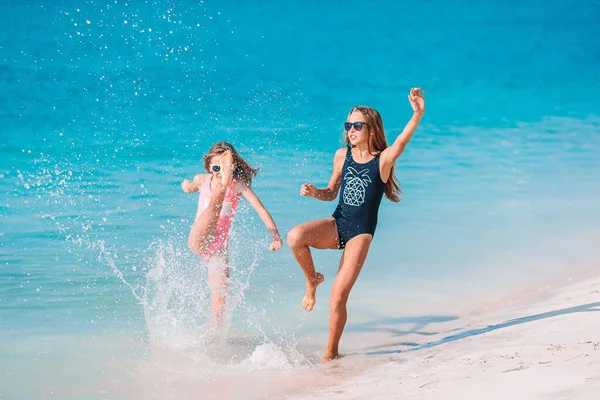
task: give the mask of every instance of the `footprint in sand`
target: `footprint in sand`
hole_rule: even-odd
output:
[[[529,364],[525,364],[523,363],[516,368],[511,369],[503,371],[502,373],[505,373],[519,371],[527,369],[531,367],[531,365]]]
[[[565,350],[567,346],[565,345],[557,345],[551,344],[548,349],[550,351],[560,351]]]

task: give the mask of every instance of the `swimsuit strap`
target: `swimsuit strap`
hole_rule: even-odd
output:
[[[205,191],[207,190],[210,192],[212,192],[210,186],[210,184],[212,180],[212,174],[211,174],[206,178],[208,179],[205,179],[201,188],[201,190]]]

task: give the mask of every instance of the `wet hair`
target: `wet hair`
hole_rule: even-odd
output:
[[[370,107],[364,106],[356,106],[349,112],[348,117],[354,112],[358,111],[364,116],[367,128],[369,132],[368,149],[371,155],[379,154],[389,146],[385,134],[382,119],[378,111]],[[392,165],[389,178],[385,185],[384,194],[391,202],[399,202],[402,192],[397,178],[395,175],[395,166]],[[348,132],[344,131],[343,140],[347,146],[352,146],[348,136]]]
[[[210,161],[215,156],[221,155],[227,151],[231,151],[235,167],[233,172],[233,176],[248,186],[250,186],[254,177],[255,177],[259,170],[253,168],[244,160],[230,143],[226,142],[217,142],[210,148],[208,153],[203,156],[205,170],[210,173]]]

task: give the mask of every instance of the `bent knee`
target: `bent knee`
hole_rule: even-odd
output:
[[[188,237],[188,246],[193,253],[198,253],[199,249],[200,246],[196,243],[198,242],[194,240],[190,237],[189,239]]]
[[[303,230],[297,226],[293,228],[287,233],[287,235],[286,240],[290,248],[296,247],[303,244],[304,238],[303,240],[304,233],[303,235]]]
[[[204,253],[207,249],[205,245],[203,245],[202,241],[193,239],[191,236],[188,239],[188,245],[190,249],[195,255],[200,256]]]

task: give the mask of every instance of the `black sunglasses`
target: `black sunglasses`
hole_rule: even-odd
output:
[[[217,173],[221,171],[221,166],[217,164],[211,164],[210,168],[212,172]]]
[[[367,123],[363,122],[355,122],[353,123],[349,122],[345,122],[344,125],[345,131],[347,132],[351,130],[353,126],[356,131],[361,131],[364,125],[367,125]]]

